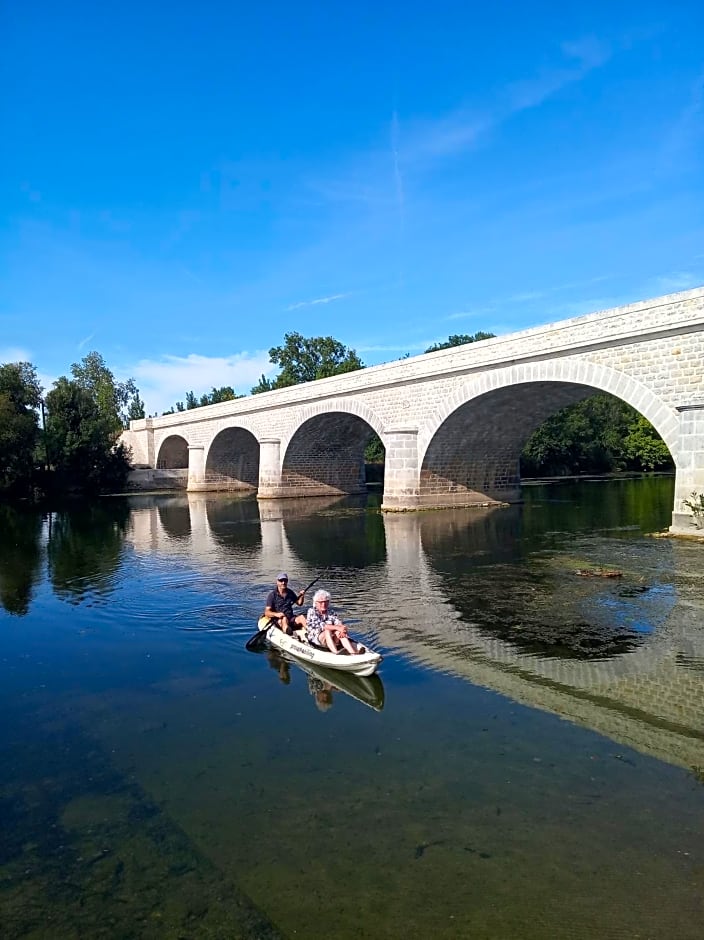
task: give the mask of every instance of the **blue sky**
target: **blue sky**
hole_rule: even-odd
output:
[[[191,388],[198,394],[225,383],[247,393],[263,371],[273,375],[267,351],[293,329],[307,336],[334,335],[371,365],[415,353],[453,333],[506,332],[704,284],[704,6],[701,2],[483,3],[258,3],[44,3],[28,1],[5,6],[0,25],[3,141],[0,151],[0,362],[26,359],[34,363],[46,385],[94,348],[120,378],[135,377],[149,413],[166,409]]]

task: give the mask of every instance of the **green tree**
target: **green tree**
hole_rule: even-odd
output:
[[[131,400],[128,405],[127,414],[128,421],[133,420],[137,420],[145,418],[145,408],[144,403],[141,399],[138,392]]]
[[[70,380],[62,376],[54,384],[54,388],[46,395],[46,438],[48,458],[53,475],[52,485],[62,490],[69,489],[92,492],[122,490],[129,468],[129,451],[117,441],[123,425],[114,408],[110,406],[110,396],[101,388],[102,395],[90,383],[82,384],[76,379]]]
[[[478,342],[486,339],[493,338],[496,334],[480,331],[472,335],[466,334],[454,334],[449,336],[447,341],[433,344],[424,351],[427,353],[470,343]]]
[[[34,366],[27,362],[0,364],[0,491],[11,492],[27,492],[31,486],[35,455],[39,434],[38,411],[41,401],[41,390]]]
[[[206,393],[202,395],[199,403],[201,406],[229,401],[244,397],[236,394],[231,386],[223,386],[219,388],[213,387],[210,393]]]
[[[632,468],[647,470],[659,470],[672,469],[673,465],[672,457],[666,445],[646,418],[639,413],[635,412],[632,420],[629,424],[623,447],[626,456]]]
[[[96,352],[91,352],[79,363],[74,363],[71,367],[71,372],[77,385],[89,393],[101,418],[118,434],[129,425],[130,410],[141,408],[143,417],[143,404],[139,398],[139,392],[132,378],[122,383],[116,381],[112,372],[107,366],[102,356]]]
[[[561,410],[544,422],[528,439],[521,455],[521,473],[525,476],[549,476],[576,475],[584,473],[603,473],[621,470],[648,470],[672,467],[672,462],[666,446],[650,423],[628,404],[610,395],[600,393]]]
[[[296,332],[285,333],[283,346],[270,348],[269,353],[271,363],[279,366],[281,370],[273,381],[262,376],[259,382],[252,390],[252,394],[268,391],[362,369],[364,365],[355,350],[348,348],[331,336],[306,338]]]
[[[365,447],[365,463],[370,464],[383,464],[385,461],[385,449],[381,440],[377,434],[374,434]]]
[[[237,399],[245,396],[237,394],[231,386],[223,386],[218,388],[213,387],[211,391],[204,393],[198,398],[193,390],[186,393],[185,402],[185,406],[180,400],[168,411],[163,412],[163,414],[170,414],[218,403]]]

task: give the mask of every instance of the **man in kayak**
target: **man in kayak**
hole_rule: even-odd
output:
[[[348,635],[347,628],[344,624],[330,608],[330,593],[324,590],[317,590],[313,599],[313,605],[308,611],[306,619],[306,632],[308,641],[328,649],[333,653],[339,653],[342,647],[351,655],[357,655],[365,651],[364,647],[351,641]]]
[[[294,614],[293,605],[302,606],[305,596],[305,591],[301,591],[298,595],[288,587],[288,575],[284,572],[278,573],[276,587],[270,591],[266,599],[264,616],[275,622],[278,627],[285,633],[290,633],[300,630],[306,630],[306,618],[302,613]]]

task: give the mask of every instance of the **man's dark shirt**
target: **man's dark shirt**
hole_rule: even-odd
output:
[[[266,607],[278,613],[284,613],[289,620],[294,618],[293,605],[297,600],[297,596],[293,590],[287,587],[283,596],[276,588],[269,593],[266,600]]]

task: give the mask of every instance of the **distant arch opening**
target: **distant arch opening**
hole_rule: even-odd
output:
[[[215,437],[208,452],[205,471],[205,482],[212,489],[254,491],[258,487],[260,450],[259,442],[251,432],[242,428],[226,428]]]
[[[188,443],[181,435],[171,435],[164,440],[159,450],[156,466],[157,469],[188,469]]]
[[[423,458],[420,477],[421,505],[466,505],[517,501],[520,497],[521,475],[555,475],[629,469],[674,469],[671,455],[661,437],[641,414],[620,399],[594,387],[575,383],[550,381],[518,384],[499,388],[472,399],[459,407],[446,418],[430,441]],[[605,430],[601,441],[594,437],[600,419]]]
[[[298,429],[289,442],[283,462],[281,480],[281,490],[291,496],[314,495],[355,494],[366,493],[365,448],[375,434],[373,428],[363,419],[356,415],[344,412],[331,412],[317,415],[306,420]]]
[[[595,394],[598,390],[587,386],[557,382],[538,382],[503,387],[472,399],[459,407],[448,416],[433,436],[424,455],[421,468],[419,492],[421,505],[467,505],[517,501],[520,497],[520,456],[527,439],[548,417],[563,408]]]

